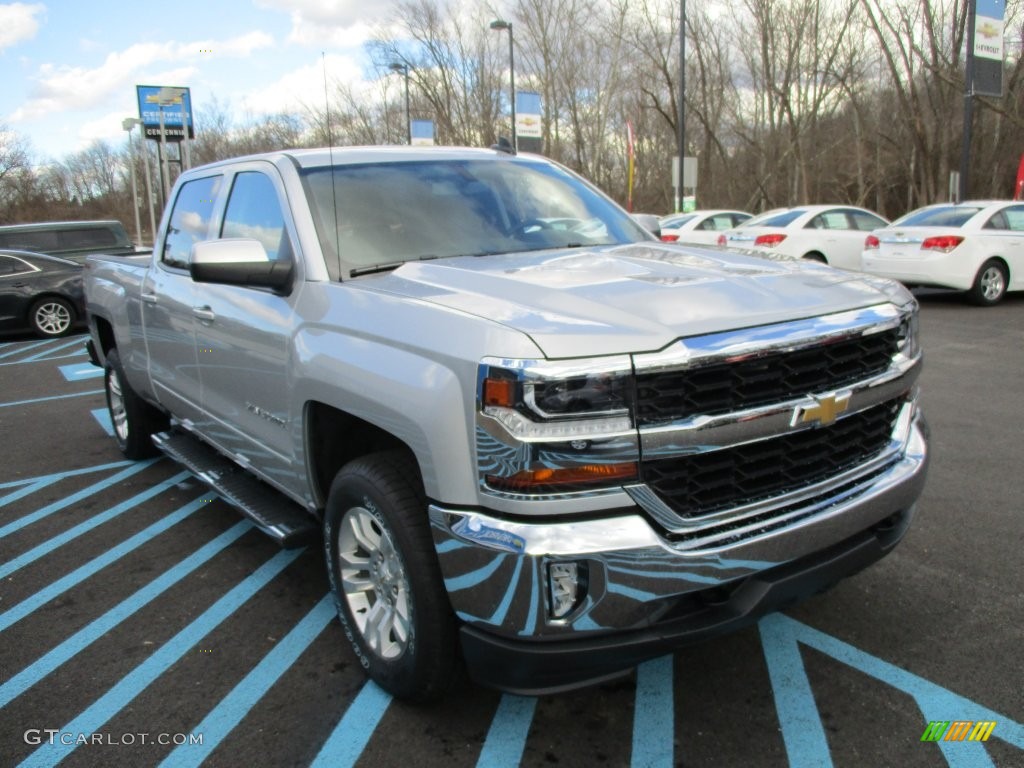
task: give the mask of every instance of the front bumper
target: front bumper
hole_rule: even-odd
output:
[[[540,524],[502,518],[476,511],[430,507],[435,543],[452,606],[462,622],[462,647],[470,674],[478,682],[511,692],[537,694],[572,688],[619,676],[637,664],[687,643],[735,630],[772,611],[821,590],[877,560],[893,549],[907,530],[924,483],[928,460],[924,422],[916,414],[909,428],[904,451],[891,465],[856,484],[846,484],[831,498],[816,497],[801,516],[788,507],[785,525],[749,533],[733,543],[706,548],[682,548],[639,506],[592,519]],[[579,562],[587,575],[585,595],[565,618],[552,619],[547,577],[550,563]]]

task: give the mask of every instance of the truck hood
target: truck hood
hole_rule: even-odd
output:
[[[407,263],[393,272],[360,280],[358,286],[426,301],[506,325],[527,334],[549,359],[658,351],[679,338],[815,316],[883,303],[903,294],[893,283],[804,261],[775,261],[721,251],[646,243],[589,250],[561,250]]]

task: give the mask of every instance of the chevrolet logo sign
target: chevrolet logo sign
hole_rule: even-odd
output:
[[[816,422],[823,426],[828,426],[835,422],[839,415],[847,410],[850,402],[851,394],[848,392],[840,394],[833,394],[814,397],[816,404],[812,406],[797,406],[794,410],[791,426],[795,427],[800,424]]]

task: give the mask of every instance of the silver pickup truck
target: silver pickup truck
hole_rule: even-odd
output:
[[[897,283],[815,265],[663,244],[586,181],[544,158],[490,150],[426,148],[349,148],[271,153],[195,168],[178,179],[149,259],[91,258],[85,275],[92,354],[101,366],[118,445],[132,459],[162,451],[185,465],[286,547],[322,540],[341,623],[360,661],[374,680],[398,697],[421,701],[442,694],[462,665],[474,680],[505,690],[536,695],[610,679],[681,644],[734,629],[859,570],[892,550],[908,528],[927,470],[926,438],[915,387],[921,364],[915,300]]]

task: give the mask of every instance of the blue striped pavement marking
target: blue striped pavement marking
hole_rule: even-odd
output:
[[[252,523],[243,520],[211,541],[151,582],[64,641],[8,680],[0,685],[0,707],[6,706],[9,702],[39,682],[47,675],[64,664],[107,632],[113,629],[215,556],[247,532],[253,529]]]
[[[476,765],[480,768],[507,768],[511,766],[518,766],[521,762],[536,706],[537,698],[503,694]]]
[[[85,336],[77,336],[62,343],[54,342],[45,350],[22,360],[21,362],[35,362],[45,358],[49,358],[52,354],[77,345],[82,348],[80,354],[85,354]]]
[[[303,553],[305,549],[281,551],[223,596],[201,615],[177,634],[60,730],[72,733],[94,733],[118,713],[205,637],[218,627],[238,609]],[[20,764],[26,768],[37,768],[56,765],[76,749],[77,744],[65,745],[58,739],[39,748]]]
[[[76,381],[95,378],[101,378],[104,374],[103,369],[93,365],[89,362],[58,366],[58,369],[67,381]]]
[[[134,464],[136,462],[129,460],[123,460],[115,462],[56,473],[11,481],[0,482],[0,490],[8,488],[21,487],[27,484],[44,483],[48,484],[71,477],[114,469]],[[4,500],[0,499],[0,504]]]
[[[351,768],[359,758],[391,702],[392,697],[372,682],[367,682],[353,701],[312,762],[310,768]]]
[[[94,494],[108,490],[114,485],[151,466],[156,459],[142,462],[128,462],[129,466],[120,472],[95,483],[62,499],[0,527],[0,538],[4,537],[42,519],[47,516],[64,509]]]
[[[798,646],[802,643],[909,695],[916,701],[922,712],[922,732],[928,720],[947,720],[953,717],[964,720],[996,721],[998,725],[993,736],[1024,751],[1024,726],[1003,715],[826,634],[781,614],[773,614],[761,620],[759,625],[768,663],[784,738],[791,765],[832,765],[822,737],[809,744],[804,744],[794,731],[801,728],[821,729],[821,724]],[[937,743],[950,766],[992,765],[983,744],[978,742]],[[828,763],[810,763],[812,756],[828,758]],[[790,750],[791,742],[795,747],[796,760]],[[783,689],[780,703],[779,687]],[[787,646],[792,650],[778,651]]]
[[[637,669],[636,695],[634,713],[631,768],[671,768],[674,764],[674,735],[675,731],[673,681],[673,656],[667,655],[639,665]]]
[[[100,555],[26,599],[0,615],[0,631],[4,630],[51,600],[142,545],[187,517],[208,503],[208,498],[199,498],[187,504],[131,537]]]
[[[0,579],[8,575],[99,526],[140,505],[191,476],[189,472],[182,472],[145,490],[99,514],[93,516],[68,530],[25,552],[15,558],[0,565]]]
[[[51,343],[50,340],[43,340],[34,342],[19,344],[13,350],[0,353],[0,359],[5,359],[15,355],[23,353],[30,350],[39,348],[41,346],[46,345]]]
[[[185,768],[189,766],[199,766],[222,741],[242,720],[252,708],[293,664],[331,622],[336,615],[333,597],[329,593],[240,681],[194,729],[193,733],[203,734],[202,745],[181,744],[168,755],[161,764],[161,768]]]
[[[91,411],[92,415],[106,433],[107,435],[112,437],[114,433],[113,425],[107,408],[99,408]]]
[[[8,402],[6,403],[0,403],[0,408],[7,407],[12,407],[35,404],[45,402],[99,394],[103,394],[105,390],[90,390],[86,391],[55,396],[51,396],[26,400]]]

